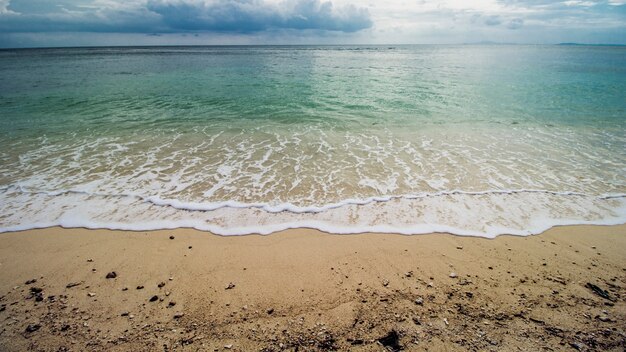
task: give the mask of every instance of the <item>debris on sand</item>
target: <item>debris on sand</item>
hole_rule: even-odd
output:
[[[386,348],[391,351],[398,351],[403,350],[403,348],[399,343],[400,336],[399,335],[395,330],[391,330],[387,335],[378,339],[378,343],[379,342]]]
[[[593,292],[599,296],[608,300],[611,300],[609,295],[607,291],[602,289],[596,285],[595,285],[591,283],[587,283],[585,287],[589,288]]]
[[[117,273],[114,271],[107,273],[106,278],[107,279],[113,279],[117,277]]]
[[[39,324],[30,324],[26,327],[25,332],[30,333],[34,332],[40,329],[41,327],[41,325]]]

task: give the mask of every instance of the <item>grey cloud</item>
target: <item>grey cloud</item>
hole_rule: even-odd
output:
[[[519,18],[514,18],[507,24],[507,28],[514,30],[522,27],[524,23],[523,19]]]
[[[496,26],[501,24],[501,20],[499,16],[490,16],[486,18],[484,22],[486,26]]]
[[[127,2],[108,2],[108,7],[99,4],[93,0],[61,0],[55,3],[42,0],[13,0],[5,7],[8,11],[0,12],[0,33],[39,32],[89,32],[112,33],[170,33],[190,31],[249,33],[275,29],[354,32],[371,27],[373,23],[367,9],[354,6],[334,7],[331,1],[307,0],[285,1],[279,5],[269,3],[264,0],[218,0],[210,1],[188,0],[154,0]]]
[[[341,8],[334,8],[330,1],[308,0],[299,0],[295,2],[283,2],[278,6],[269,4],[261,0],[239,0],[235,1],[221,0],[210,3],[196,3],[174,2],[159,0],[149,0],[147,6],[149,10],[161,15],[164,22],[172,29],[185,30],[196,30],[246,32],[255,32],[270,29],[310,29],[352,32],[371,27],[372,23],[369,13],[366,9],[356,7],[352,5]]]
[[[540,0],[499,0],[499,2],[512,9],[525,11],[524,20],[533,23],[533,26],[546,26],[551,29],[560,28],[597,28],[597,29],[623,27],[626,22],[626,6],[609,0],[576,0],[562,1]],[[511,29],[519,29],[525,22],[519,19],[521,21],[514,20],[508,23],[507,27]]]

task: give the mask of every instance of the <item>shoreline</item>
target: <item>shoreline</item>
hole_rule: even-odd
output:
[[[267,235],[222,236],[191,229],[131,231],[50,228],[0,233],[0,350],[13,351],[29,349],[49,351],[200,350],[341,350],[374,351],[401,346],[406,350],[538,350],[623,350],[626,345],[626,225],[600,226],[557,226],[539,235],[525,236],[505,235],[489,238],[442,234],[409,235],[379,234],[334,235],[310,229],[293,229]],[[116,272],[116,278],[105,278],[109,272]],[[601,297],[598,293],[607,292],[609,299]]]
[[[65,227],[61,225],[45,226],[20,229],[11,229],[0,232],[0,236],[7,234],[13,234],[54,229],[63,230],[127,232],[130,233],[145,233],[166,231],[181,232],[197,232],[212,236],[224,237],[228,238],[233,237],[240,237],[257,236],[264,237],[287,233],[303,231],[314,232],[322,235],[337,236],[381,235],[390,236],[405,236],[407,237],[441,235],[459,237],[478,238],[489,240],[493,240],[500,237],[528,237],[539,236],[554,229],[563,228],[590,227],[626,227],[626,222],[612,223],[576,223],[571,224],[554,225],[538,233],[519,234],[509,233],[504,233],[493,236],[488,236],[476,234],[461,234],[452,232],[440,231],[435,231],[420,233],[384,231],[376,232],[369,231],[355,232],[333,232],[320,229],[316,227],[304,226],[289,227],[269,232],[254,232],[239,234],[222,234],[192,227],[183,226],[179,227],[151,229],[132,229],[100,227],[74,226]]]

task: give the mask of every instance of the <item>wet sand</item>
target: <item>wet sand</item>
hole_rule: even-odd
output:
[[[223,237],[188,229],[141,232],[52,228],[0,234],[0,351],[206,351],[353,350],[357,351],[406,350],[454,351],[477,350],[605,350],[624,351],[626,340],[626,225],[558,227],[532,237],[499,236],[495,239],[474,238],[440,234],[409,236],[383,234],[331,235],[308,229],[291,230],[266,236]]]

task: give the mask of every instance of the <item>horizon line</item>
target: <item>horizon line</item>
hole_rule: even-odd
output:
[[[329,47],[352,46],[369,46],[373,47],[380,46],[456,46],[467,45],[496,46],[500,45],[505,46],[596,46],[626,46],[626,43],[622,44],[614,43],[585,43],[571,42],[549,43],[520,43],[498,42],[482,41],[480,42],[452,43],[426,43],[380,44],[360,44],[356,43],[334,44],[174,44],[152,45],[84,45],[62,46],[35,46],[13,47],[0,47],[0,50],[18,50],[41,49],[68,49],[125,48],[146,48],[169,47],[306,47],[325,46]]]

